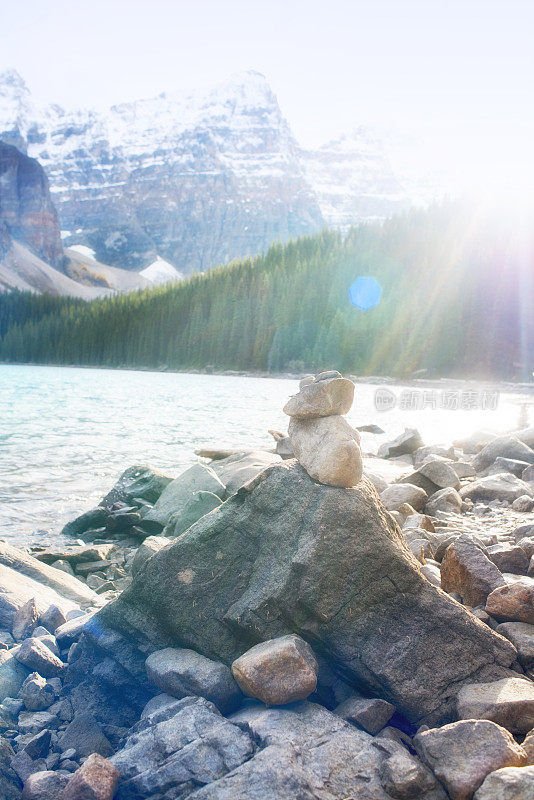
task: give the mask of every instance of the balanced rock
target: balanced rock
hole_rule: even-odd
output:
[[[317,380],[301,388],[297,394],[292,396],[283,409],[284,413],[293,418],[302,419],[309,419],[326,416],[347,414],[352,405],[354,396],[354,384],[351,380],[340,377],[334,377],[329,379]]]
[[[342,487],[353,487],[362,479],[363,465],[358,434],[342,416],[328,416],[311,419],[300,419],[292,417],[289,424],[289,435],[296,458],[312,478],[327,485]]]
[[[534,726],[534,682],[522,677],[512,677],[489,683],[472,684],[463,686],[458,693],[458,716],[462,719],[488,719],[500,725],[513,733],[528,733]]]
[[[526,753],[515,741],[512,735],[505,729],[491,721],[470,719],[452,723],[441,728],[423,731],[415,736],[414,745],[419,755],[445,787],[452,800],[469,800],[490,772],[505,767],[517,767],[526,763]]]
[[[289,635],[281,637],[255,645],[232,663],[232,673],[243,693],[248,696],[256,698],[268,705],[282,705],[307,698],[316,688],[318,665],[310,646],[301,637]]]
[[[250,644],[295,632],[320,650],[332,676],[319,681],[321,691],[330,692],[337,675],[389,701],[412,721],[450,722],[454,709],[451,685],[502,678],[517,655],[514,647],[424,579],[399,530],[381,504],[371,484],[365,478],[354,488],[344,489],[318,484],[294,460],[276,463],[149,560],[128,589],[85,624],[83,637],[69,661],[67,682],[85,703],[94,703],[98,694],[107,705],[101,716],[114,712],[139,717],[140,710],[135,704],[148,684],[145,671],[146,654],[175,642],[229,665],[250,648]],[[108,685],[120,687],[121,707],[90,673],[106,669]],[[126,677],[131,682],[124,691]]]

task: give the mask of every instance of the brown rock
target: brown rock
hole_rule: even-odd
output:
[[[373,735],[377,734],[390,720],[395,711],[395,707],[391,703],[379,698],[368,698],[354,694],[335,708],[334,712],[335,714],[349,721]]]
[[[52,652],[40,638],[29,638],[24,641],[15,653],[16,659],[30,670],[37,672],[45,678],[50,678],[58,676],[62,674],[65,668],[65,664]]]
[[[336,377],[329,380],[315,381],[301,388],[299,392],[291,397],[282,410],[289,416],[300,419],[309,419],[326,416],[346,414],[351,408],[354,395],[354,383],[346,378]]]
[[[506,587],[505,580],[497,567],[485,554],[481,548],[467,535],[463,534],[448,547],[441,562],[441,585],[443,590],[449,593],[457,593],[461,596],[464,603],[473,607],[484,604],[489,594],[500,586]]]
[[[303,419],[291,418],[288,430],[294,453],[299,462],[313,479],[324,484],[341,487],[353,487],[362,479],[363,465],[359,442],[359,435],[342,416],[329,416],[315,419]]]
[[[96,753],[89,756],[82,766],[75,772],[62,793],[61,800],[112,800],[120,776],[118,771],[110,761]]]
[[[12,636],[18,641],[22,641],[31,635],[34,629],[38,624],[39,614],[35,597],[31,598],[15,612],[12,628]]]
[[[392,484],[380,494],[381,499],[386,508],[390,511],[397,511],[403,504],[407,503],[417,511],[421,511],[427,500],[427,493],[421,488],[409,483],[400,483],[396,484]]]
[[[458,715],[461,719],[488,719],[514,733],[526,733],[534,727],[534,683],[526,678],[515,677],[484,684],[466,684],[460,690],[457,697]]]
[[[253,647],[233,662],[231,669],[235,680],[245,695],[259,699],[268,705],[282,705],[308,697],[316,689],[318,666],[314,655],[309,645],[298,636],[288,635],[261,643]]]
[[[534,624],[534,582],[527,577],[524,581],[520,580],[513,583],[496,588],[487,596],[486,607],[486,612],[500,621],[516,621]]]
[[[527,757],[527,765],[534,765],[534,727],[526,736],[522,743],[522,746],[526,753]]]
[[[529,564],[529,559],[524,550],[518,545],[513,546],[509,545],[498,544],[488,547],[488,552],[490,560],[498,567],[501,572],[522,575],[526,574]]]
[[[432,516],[437,516],[440,512],[447,513],[460,513],[462,506],[462,499],[457,491],[452,487],[447,487],[438,491],[432,495],[426,504],[425,508],[425,512]]]
[[[520,766],[526,763],[526,754],[508,731],[491,721],[469,719],[418,733],[414,738],[414,745],[420,757],[433,771],[436,776],[445,787],[452,800],[469,800],[488,774],[499,768],[513,766]]]

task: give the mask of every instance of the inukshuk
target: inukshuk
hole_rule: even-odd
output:
[[[342,377],[336,370],[319,374],[315,379],[302,379],[299,393],[290,398],[283,410],[291,418],[288,431],[294,454],[300,463],[312,478],[328,485],[343,487],[355,486],[362,478],[362,458],[359,444],[360,440],[358,432],[352,428],[342,415],[347,414],[352,405],[354,394],[354,385],[352,381]]]

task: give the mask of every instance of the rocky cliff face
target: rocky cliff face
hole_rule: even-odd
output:
[[[265,78],[257,72],[240,73],[209,92],[180,99],[166,95],[116,106],[101,114],[94,111],[67,111],[55,105],[43,110],[34,107],[30,93],[19,75],[11,71],[0,77],[0,138],[17,145],[39,160],[47,172],[67,245],[80,244],[93,248],[99,261],[140,271],[161,257],[185,273],[207,269],[217,264],[265,250],[274,241],[314,232],[326,224],[345,227],[362,219],[384,218],[410,201],[394,173],[377,139],[361,131],[348,142],[340,140],[313,152],[303,151],[298,145]]]
[[[0,142],[0,226],[4,230],[0,237],[4,244],[2,249],[6,252],[8,245],[8,237],[22,242],[34,253],[51,265],[60,266],[63,256],[63,251],[60,234],[59,219],[51,199],[47,178],[42,168],[37,161],[23,154],[14,146]]]

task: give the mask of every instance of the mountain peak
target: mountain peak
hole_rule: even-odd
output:
[[[17,70],[13,69],[8,69],[0,73],[0,91],[7,89],[12,90],[13,92],[29,94],[28,88],[24,80]]]

